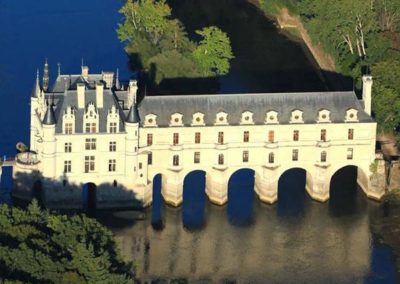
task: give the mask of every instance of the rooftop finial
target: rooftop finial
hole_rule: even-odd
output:
[[[119,75],[119,69],[118,67],[116,73],[115,88],[118,90],[120,90],[120,86]]]
[[[49,73],[48,64],[48,60],[46,57],[45,62],[44,68],[43,81],[43,90],[46,92],[48,90],[49,84]]]
[[[57,63],[58,67],[58,78],[61,74],[61,64],[59,63]]]
[[[37,69],[36,75],[36,79],[35,86],[32,93],[32,97],[36,97],[35,98],[39,97],[41,89],[40,90],[39,74],[39,69]]]

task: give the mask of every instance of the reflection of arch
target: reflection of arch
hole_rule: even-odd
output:
[[[91,182],[84,184],[82,190],[82,200],[83,208],[86,210],[91,211],[95,209],[96,209],[96,192],[97,188],[96,184],[95,184]]]

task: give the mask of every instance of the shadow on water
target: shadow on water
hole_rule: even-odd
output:
[[[186,176],[184,180],[183,193],[182,219],[184,227],[190,230],[200,229],[204,226],[205,220],[204,221],[205,213],[205,204],[207,200],[205,190],[205,171],[193,171]]]
[[[278,182],[278,191],[277,212],[278,216],[283,217],[295,217],[300,216],[304,214],[306,197],[306,193],[305,189],[306,183],[306,172],[304,169],[296,168],[295,169],[291,169],[282,174]]]
[[[157,174],[153,179],[153,198],[151,210],[151,222],[153,229],[157,230],[158,231],[162,230],[164,228],[163,213],[164,203],[163,198],[161,193],[162,185],[162,176],[161,174]]]
[[[254,177],[255,173],[254,170],[248,169],[242,169],[232,174],[229,180],[228,187],[228,200],[227,213],[229,222],[233,225],[238,226],[246,226],[252,224],[254,220],[253,216],[255,195],[254,190]]]

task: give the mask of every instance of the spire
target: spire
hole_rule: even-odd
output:
[[[120,90],[120,86],[119,75],[119,70],[117,67],[116,75],[115,86],[116,90]]]
[[[55,125],[56,123],[55,115],[54,110],[52,104],[47,101],[47,109],[44,117],[42,123],[45,125]]]
[[[140,118],[138,109],[136,103],[132,104],[132,105],[126,118],[126,122],[131,123],[138,123],[140,122]]]
[[[39,97],[41,90],[39,80],[39,69],[37,69],[36,79],[35,86],[32,92],[32,97],[36,98]]]
[[[46,57],[44,68],[43,81],[43,90],[46,92],[48,90],[49,84],[49,77],[48,62]]]
[[[61,73],[61,64],[59,63],[57,63],[58,69],[58,77],[60,77]]]

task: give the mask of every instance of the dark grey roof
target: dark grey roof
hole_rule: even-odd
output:
[[[130,109],[128,114],[126,118],[126,122],[131,123],[139,123],[140,121],[140,117],[137,106],[134,104],[133,104]]]
[[[84,83],[88,89],[89,88],[94,89],[97,82],[103,81],[102,80],[102,75],[100,74],[90,74],[87,80],[86,80],[80,75],[62,75],[58,76],[53,86],[49,91],[49,92],[58,93],[63,93],[66,89],[71,90],[77,89],[76,88],[77,84],[80,83]]]
[[[42,123],[45,125],[52,125],[56,124],[56,120],[55,115],[52,104],[48,103],[47,109],[44,117]]]
[[[39,80],[39,69],[37,72],[35,84],[32,91],[32,95],[31,96],[35,98],[37,97],[37,96],[41,91]]]
[[[227,112],[229,124],[234,125],[240,123],[242,112],[249,111],[253,113],[253,119],[255,124],[264,124],[266,113],[272,110],[278,112],[279,123],[283,124],[289,123],[292,111],[296,109],[303,111],[303,118],[305,123],[315,123],[318,117],[318,112],[323,109],[331,111],[330,120],[337,123],[344,122],[346,111],[351,108],[358,110],[358,118],[360,122],[373,122],[372,118],[364,111],[360,102],[357,98],[355,92],[316,92],[314,93],[277,93],[255,94],[201,95],[154,96],[148,96],[139,104],[139,112],[141,117],[151,114],[157,115],[157,124],[160,126],[167,126],[170,122],[170,118],[173,113],[179,113],[183,115],[183,123],[189,126],[192,122],[192,115],[197,112],[203,113],[206,125],[214,125],[216,114],[220,112]]]

